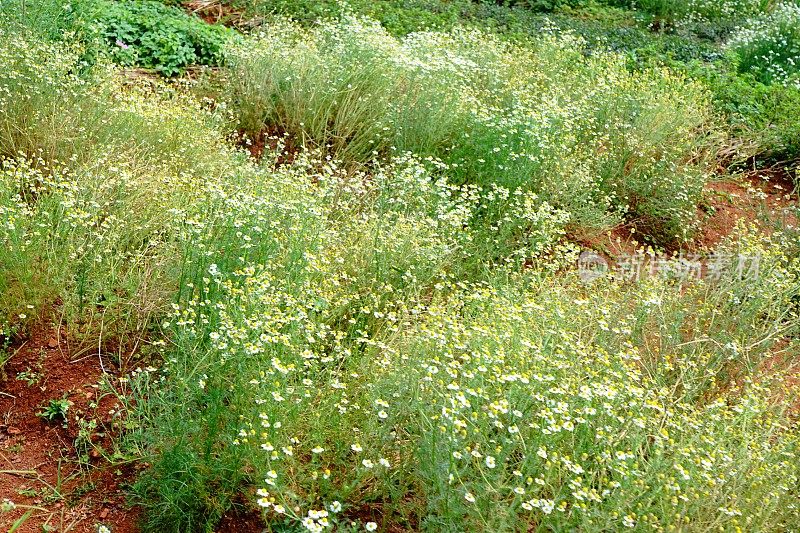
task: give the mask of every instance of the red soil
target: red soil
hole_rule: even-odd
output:
[[[711,250],[731,235],[738,221],[756,224],[762,231],[769,233],[777,227],[799,227],[796,208],[798,204],[798,191],[789,173],[783,170],[761,170],[744,175],[739,181],[722,181],[709,183],[705,189],[705,205],[697,211],[702,228],[692,241],[680,249],[685,252],[701,252]],[[633,255],[643,244],[631,223],[617,227],[605,234],[573,238],[585,248],[592,249],[611,261],[616,257]]]
[[[12,357],[4,367],[0,390],[0,499],[8,499],[20,506],[33,506],[37,507],[17,531],[24,533],[48,531],[71,532],[94,532],[100,524],[108,525],[116,533],[131,533],[136,531],[137,510],[126,507],[122,485],[130,479],[132,468],[108,463],[102,453],[110,448],[112,434],[116,431],[117,420],[109,411],[119,412],[118,400],[114,395],[103,393],[100,385],[104,378],[118,384],[118,376],[104,373],[102,365],[108,370],[114,367],[109,360],[102,364],[96,353],[73,361],[69,356],[68,342],[64,331],[54,326],[46,326],[34,330],[28,338],[11,347]],[[88,456],[88,464],[79,465],[75,443],[80,429],[76,417],[97,420],[98,426],[88,437],[92,443],[84,448]],[[37,415],[50,400],[66,398],[71,402],[67,412],[67,428],[60,419],[50,422]],[[20,507],[12,512],[0,514],[0,531],[8,528],[28,510]]]

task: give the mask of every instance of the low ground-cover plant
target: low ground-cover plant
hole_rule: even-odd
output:
[[[205,23],[198,17],[188,15],[177,7],[167,6],[157,1],[124,1],[105,4],[98,19],[102,34],[114,60],[122,65],[150,68],[168,76],[180,73],[189,65],[219,65],[223,60],[223,51],[226,41],[233,36],[225,27]]]
[[[68,420],[67,416],[70,405],[69,399],[65,398],[59,399],[52,399],[42,406],[38,416],[50,422],[61,420],[64,424],[66,426]]]
[[[771,6],[773,2],[769,0],[638,0],[628,3],[631,7],[635,7],[653,15],[660,21],[680,26],[705,25],[712,25],[709,29],[712,33],[722,30],[723,32],[729,29],[744,17],[766,12]]]
[[[582,37],[585,42],[587,53],[599,53],[611,51],[629,56],[634,64],[640,66],[652,59],[668,59],[686,61],[695,59],[712,60],[721,55],[715,42],[684,33],[654,32],[638,12],[614,6],[604,6],[600,8],[563,11],[543,15],[517,9],[508,10],[496,5],[482,5],[466,17],[464,22],[477,26],[522,43],[543,33],[571,33]]]
[[[109,58],[122,66],[152,69],[163,75],[170,76],[182,73],[187,67],[195,65],[219,65],[223,60],[223,50],[227,41],[236,37],[234,32],[220,25],[209,24],[176,6],[169,6],[154,0],[131,1],[77,0],[68,4],[54,0],[3,0],[0,4],[0,13],[3,17],[0,26],[9,31],[31,34],[54,42],[65,41],[75,45],[80,44],[81,57],[84,67]]]

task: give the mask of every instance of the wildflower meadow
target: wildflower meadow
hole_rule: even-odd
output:
[[[71,0],[0,0],[0,401],[0,452],[16,459],[0,479],[0,524],[10,531],[272,532],[375,531],[698,531],[782,532],[800,530],[800,379],[800,237],[797,200],[800,121],[800,16],[795,2],[616,1],[514,2],[387,0],[376,3],[285,0],[186,2]],[[624,256],[661,263],[661,273],[626,275]],[[47,447],[58,478],[23,461]],[[714,50],[701,59],[680,59],[676,45]],[[669,275],[689,255],[697,264],[693,276]],[[47,379],[50,358],[68,377]],[[586,276],[587,252],[603,271]],[[60,435],[58,444],[34,444],[47,435]],[[35,396],[37,410],[15,408]]]

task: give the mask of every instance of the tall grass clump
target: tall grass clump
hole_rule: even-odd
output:
[[[727,45],[738,57],[738,67],[741,72],[752,73],[758,80],[768,84],[777,83],[800,89],[800,6],[793,3],[780,3],[770,13],[751,19],[733,35]]]
[[[574,37],[543,37],[530,47],[516,47],[477,31],[457,30],[450,33],[418,33],[399,40],[389,35],[375,22],[351,17],[340,23],[322,23],[307,31],[288,23],[275,24],[259,39],[231,51],[223,98],[237,116],[237,128],[254,138],[264,131],[284,130],[303,145],[323,149],[339,160],[362,165],[406,151],[446,162],[446,174],[453,183],[496,184],[514,190],[531,191],[572,217],[572,228],[598,232],[626,220],[638,223],[656,241],[685,240],[692,234],[694,209],[705,179],[699,150],[709,123],[706,96],[702,87],[664,70],[629,73],[616,55],[584,58]]]
[[[171,234],[175,207],[189,208],[202,183],[210,183],[238,163],[217,128],[219,121],[187,97],[157,83],[140,85],[118,77],[104,67],[89,67],[82,63],[80,50],[38,40],[29,34],[0,31],[0,212],[4,217],[0,237],[0,321],[3,329],[23,334],[27,323],[56,314],[69,326],[72,341],[80,347],[90,344],[121,352],[141,346],[134,340],[147,334],[152,318],[160,314],[178,278]]]

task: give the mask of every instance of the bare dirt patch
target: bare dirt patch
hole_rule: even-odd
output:
[[[795,185],[788,171],[771,169],[745,174],[739,181],[726,181],[710,183],[706,188],[706,206],[702,215],[704,219],[701,232],[696,241],[696,245],[701,248],[709,249],[718,244],[730,234],[739,220],[759,225],[767,233],[776,227],[787,226],[797,227],[798,221],[795,208],[798,204],[798,197]]]
[[[258,511],[253,510],[249,511],[241,510],[234,510],[225,514],[216,529],[217,533],[261,533],[266,531],[261,515]]]
[[[124,486],[134,475],[132,467],[110,462],[106,453],[112,448],[111,439],[119,428],[119,399],[108,391],[108,383],[119,381],[109,360],[102,365],[97,353],[72,361],[66,331],[52,324],[32,329],[31,335],[11,346],[12,357],[5,366],[0,384],[0,499],[9,499],[19,506],[16,510],[0,515],[0,530],[7,530],[28,511],[32,511],[17,531],[27,533],[47,531],[70,532],[95,532],[100,524],[108,525],[114,533],[136,533],[137,510],[125,506]],[[51,401],[67,401],[66,422],[59,415],[49,420],[39,414],[46,410]]]
[[[271,127],[262,129],[253,139],[243,131],[238,131],[237,144],[246,150],[254,160],[261,161],[266,153],[273,157],[276,165],[292,164],[300,150],[300,148],[289,134],[276,125]]]

